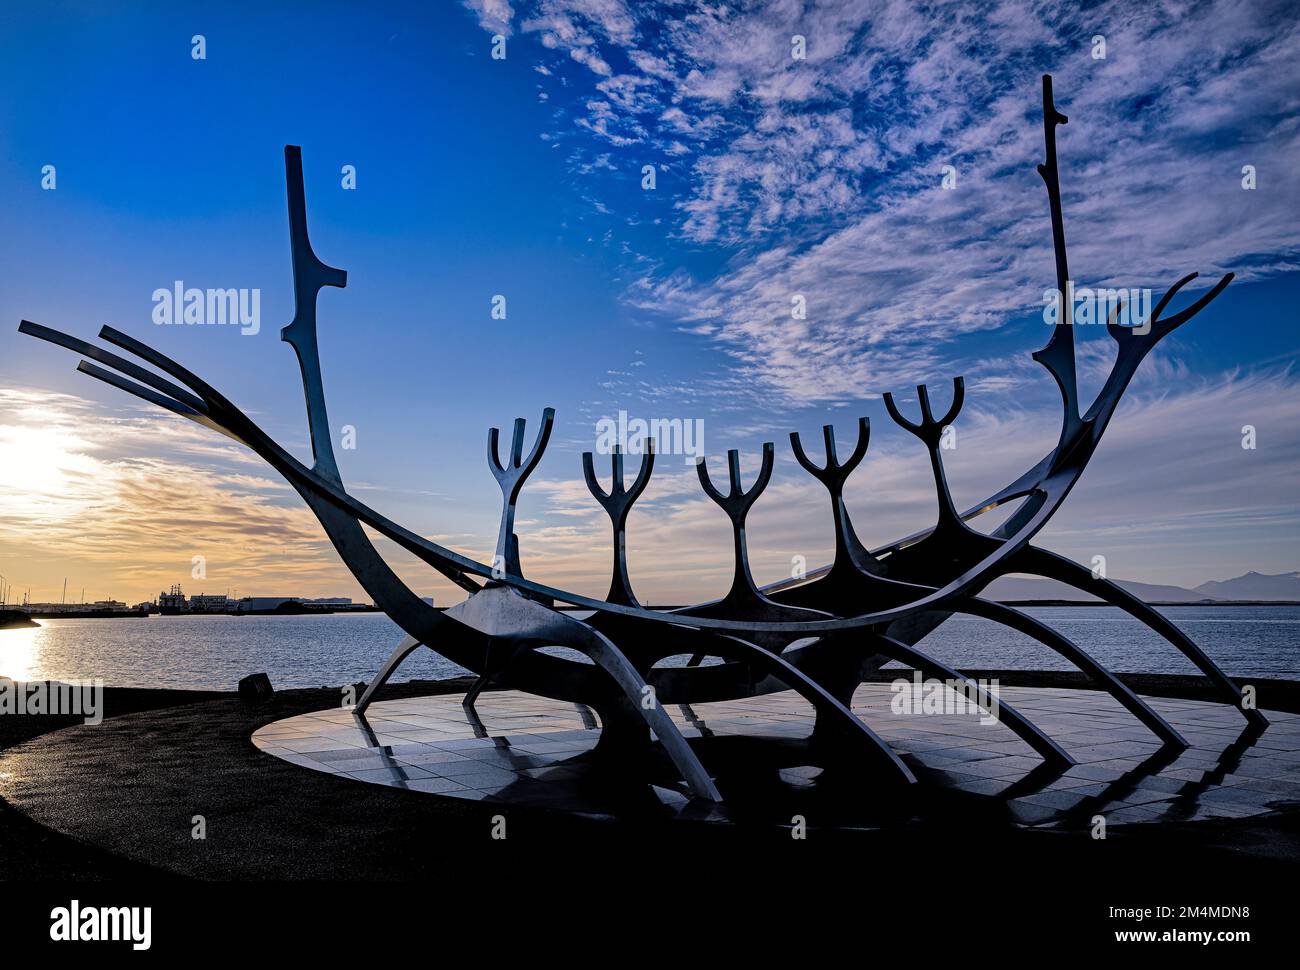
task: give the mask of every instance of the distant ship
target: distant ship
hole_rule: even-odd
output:
[[[236,612],[238,603],[225,595],[210,594],[199,594],[186,598],[180,584],[174,584],[169,592],[159,593],[158,610],[161,615],[178,615],[201,614],[226,615]]]
[[[173,584],[170,593],[160,592],[157,603],[161,615],[178,615],[189,612],[189,606],[180,584]]]

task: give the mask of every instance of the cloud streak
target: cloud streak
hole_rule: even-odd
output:
[[[1085,563],[1102,554],[1112,576],[1193,586],[1212,578],[1249,571],[1282,572],[1294,568],[1294,548],[1300,537],[1300,504],[1294,492],[1294,456],[1300,452],[1300,387],[1291,371],[1232,372],[1182,382],[1174,392],[1146,369],[1121,407],[1087,473],[1043,535],[1040,543]],[[724,594],[731,573],[729,528],[725,516],[701,492],[694,472],[663,461],[630,518],[628,540],[630,570],[643,599],[682,604]],[[913,440],[873,409],[875,430],[868,458],[847,484],[846,497],[857,530],[865,542],[876,547],[933,524],[936,505],[927,457]],[[541,505],[537,526],[521,533],[525,569],[533,577],[603,595],[610,547],[608,524],[580,481],[541,481],[529,487]],[[982,410],[976,394],[957,423],[957,449],[945,453],[949,480],[959,506],[972,507],[1038,461],[1056,442],[1058,414]],[[787,446],[778,440],[776,473],[749,518],[751,560],[759,583],[789,577],[794,556],[804,556],[809,568],[826,562],[834,552],[826,494],[794,461]],[[837,425],[842,450],[854,424],[848,413]],[[746,454],[742,465],[745,481],[753,481],[758,456]],[[1253,425],[1258,447],[1244,450],[1242,429]]]
[[[72,395],[22,389],[0,389],[0,557],[5,575],[16,591],[31,590],[32,600],[56,599],[64,576],[77,593],[84,584],[88,598],[148,599],[175,582],[183,582],[189,592],[224,592],[237,586],[242,594],[304,594],[314,589],[357,589],[311,514],[285,482],[264,475],[257,457],[183,421],[132,408],[106,409]],[[204,557],[207,579],[192,579],[192,556]]]
[[[1058,103],[1072,119],[1059,136],[1073,276],[1083,285],[1164,289],[1192,269],[1209,281],[1231,269],[1243,282],[1294,269],[1300,247],[1300,193],[1290,160],[1300,151],[1300,100],[1290,67],[1300,55],[1300,28],[1280,4],[1111,2],[1080,10],[1069,4],[1003,2],[951,5],[767,2],[730,7],[581,0],[520,3],[519,29],[574,63],[553,65],[554,77],[586,79],[594,94],[575,103],[572,123],[590,136],[615,172],[663,155],[679,178],[663,180],[674,197],[673,235],[683,248],[704,247],[726,257],[720,271],[640,254],[625,301],[645,314],[672,321],[731,356],[739,373],[787,406],[866,397],[915,375],[954,371],[961,363],[960,336],[999,329],[1014,315],[1035,310],[1054,279],[1046,199],[1034,167],[1043,157],[1038,75],[1055,73]],[[808,319],[791,319],[791,297],[807,298]],[[1242,169],[1253,165],[1260,188],[1243,191]],[[940,188],[943,165],[956,170],[956,189]],[[806,59],[792,58],[794,35],[806,39]],[[1105,37],[1106,57],[1094,60],[1095,37]],[[577,167],[593,149],[573,151]]]

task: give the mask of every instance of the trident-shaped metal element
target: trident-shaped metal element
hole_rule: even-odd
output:
[[[654,439],[646,439],[640,469],[630,489],[624,488],[624,458],[621,448],[615,444],[612,456],[612,481],[609,493],[605,493],[595,477],[592,452],[583,453],[583,472],[589,490],[605,510],[611,520],[614,546],[613,571],[610,588],[606,598],[608,602],[629,606],[639,606],[639,602],[632,590],[626,562],[626,523],[631,507],[647,486],[654,463]]]
[[[732,586],[726,598],[742,597],[748,599],[760,597],[752,577],[748,561],[745,521],[747,513],[769,482],[774,464],[774,444],[769,442],[763,444],[762,465],[756,480],[748,491],[742,490],[738,450],[728,450],[729,492],[725,496],[712,484],[705,459],[701,456],[696,466],[702,489],[730,518],[733,532],[735,563]]]
[[[490,468],[502,491],[503,507],[493,567],[494,574],[503,573],[522,578],[519,556],[518,538],[514,531],[516,503],[525,481],[540,461],[552,430],[555,412],[554,408],[546,407],[543,412],[541,428],[526,461],[522,453],[526,422],[524,418],[516,418],[513,427],[511,452],[504,466],[499,456],[499,428],[489,428],[487,450]]]
[[[887,392],[883,396],[885,405],[892,419],[900,426],[921,440],[929,452],[934,476],[939,508],[938,522],[935,531],[967,530],[953,503],[947,482],[940,450],[945,429],[956,419],[964,400],[964,378],[958,377],[953,379],[953,403],[942,419],[936,420],[933,416],[926,385],[918,385],[916,389],[921,412],[921,423],[913,423],[903,417],[895,404],[892,394]]]
[[[769,483],[774,464],[774,444],[769,442],[764,444],[761,468],[754,483],[748,491],[742,489],[738,450],[728,450],[729,492],[725,496],[714,486],[709,476],[705,459],[698,459],[697,472],[704,491],[730,518],[733,530],[735,566],[731,587],[724,597],[714,602],[677,611],[682,615],[698,617],[728,617],[740,615],[759,616],[774,622],[789,622],[801,619],[809,620],[824,614],[775,602],[758,590],[752,578],[748,558],[745,520],[749,510]],[[779,655],[795,638],[786,633],[753,632],[746,634],[746,641]],[[691,657],[687,667],[699,666],[706,657],[705,653],[695,652]]]
[[[843,498],[843,488],[848,478],[866,455],[870,436],[869,418],[860,417],[858,423],[858,437],[856,446],[848,459],[842,463],[838,461],[833,425],[823,425],[826,459],[826,466],[818,468],[809,458],[804,449],[798,432],[790,432],[790,441],[796,459],[802,467],[822,483],[830,494],[834,520],[836,548],[832,569],[843,569],[854,566],[865,570],[869,555],[858,539],[853,529]]]

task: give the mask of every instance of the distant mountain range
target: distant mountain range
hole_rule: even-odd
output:
[[[1267,575],[1252,571],[1228,580],[1206,582],[1192,589],[1122,580],[1116,580],[1117,584],[1147,602],[1177,603],[1200,602],[1271,601],[1300,602],[1300,572]],[[1007,576],[992,582],[983,595],[1000,601],[1057,600],[1084,602],[1097,602],[1096,598],[1053,580],[1018,576]]]

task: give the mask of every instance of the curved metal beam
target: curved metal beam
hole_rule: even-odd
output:
[[[1269,720],[1257,709],[1247,709],[1241,706],[1242,690],[1222,669],[1173,623],[1153,608],[1115,583],[1093,575],[1090,570],[1062,556],[1034,546],[1028,546],[1015,558],[1015,570],[1052,579],[1093,595],[1121,609],[1169,642],[1203,672],[1231,705],[1237,708],[1252,725],[1262,728],[1268,726]]]
[[[916,648],[888,636],[878,635],[873,638],[872,650],[912,666],[927,676],[958,682],[968,686],[977,695],[976,703],[988,710],[996,706],[998,719],[1035,750],[1046,762],[1070,767],[1077,763],[1063,748],[1006,701],[993,697],[975,680]]]
[[[373,700],[373,696],[381,687],[385,685],[400,664],[417,648],[422,645],[422,641],[407,635],[397,646],[379,671],[371,680],[353,710],[354,715],[362,716]]]
[[[849,738],[859,740],[873,761],[902,776],[907,783],[915,783],[916,777],[888,744],[843,703],[803,671],[780,656],[758,645],[733,637],[711,637],[708,654],[741,661],[753,662],[802,696],[813,705],[819,716],[825,715],[829,722],[843,730]]]
[[[712,801],[722,801],[721,796],[710,777],[654,694],[634,667],[610,639],[584,622],[557,612],[517,593],[508,586],[487,588],[443,614],[494,639],[514,640],[569,647],[583,653],[604,670],[653,731],[694,795]]]
[[[1013,608],[988,600],[970,598],[948,606],[953,611],[990,619],[1030,636],[1064,656],[1082,670],[1167,744],[1181,748],[1189,747],[1189,743],[1165,720],[1113,674],[1068,638],[1032,617]]]

